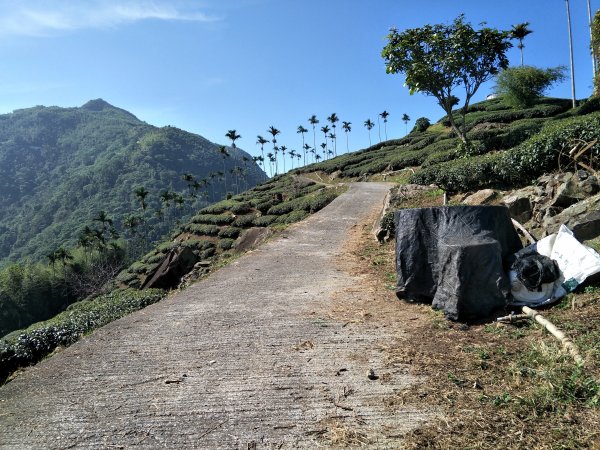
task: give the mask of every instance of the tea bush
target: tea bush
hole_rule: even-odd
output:
[[[47,321],[37,323],[24,330],[14,332],[0,340],[0,382],[5,380],[16,369],[36,363],[59,346],[67,346],[72,344],[85,334],[130,313],[143,308],[162,299],[165,295],[164,291],[156,289],[142,290],[126,289],[117,290],[89,301],[84,301],[71,305],[69,309]]]

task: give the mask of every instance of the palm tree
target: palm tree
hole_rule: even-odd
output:
[[[378,130],[379,142],[381,142],[381,134],[380,132],[381,130],[379,117],[381,116],[379,115],[377,116],[378,122]]]
[[[343,121],[342,123],[342,127],[346,135],[347,147],[347,153],[349,153],[348,134],[350,131],[351,133],[351,122]]]
[[[369,135],[369,141],[371,147],[372,143],[371,145],[371,139],[370,130],[374,127],[374,123],[369,119],[368,119],[364,122],[364,126],[368,129]]]
[[[528,22],[513,25],[509,35],[514,39],[518,39],[519,43],[517,47],[520,49],[521,55],[521,66],[525,65],[524,64],[523,53],[524,44],[523,43],[523,39],[533,31],[528,28],[530,23]]]
[[[299,161],[298,163],[300,166],[300,160],[302,159],[302,155],[299,153],[297,153],[296,156]]]
[[[321,143],[320,145],[322,149],[322,151],[325,157],[327,156],[327,144],[325,143]]]
[[[320,155],[318,154],[316,154],[315,157],[317,163],[322,159]]]
[[[147,206],[145,202],[145,199],[149,192],[142,186],[139,187],[134,190],[134,193],[140,202],[141,207],[144,212]]]
[[[267,155],[267,157],[270,163],[270,176],[273,177],[273,168],[272,163],[274,159],[273,154],[274,153],[268,152]]]
[[[72,255],[64,247],[60,246],[54,253],[55,261],[59,261],[62,263],[63,269],[63,277],[66,273],[66,267],[70,261],[74,259]]]
[[[378,115],[383,118],[384,122],[385,139],[386,141],[388,140],[387,135],[387,118],[389,115],[389,111],[388,113],[385,109],[383,112]]]
[[[306,167],[306,154],[311,148],[306,142],[303,146],[304,160],[304,164]],[[314,163],[314,159],[313,157],[313,161]],[[314,155],[314,150],[313,153]]]
[[[265,161],[264,148],[264,144],[268,143],[271,141],[264,139],[261,135],[257,135],[257,142],[255,142],[261,146],[261,153],[263,165],[263,170],[265,170],[264,161]]]
[[[572,37],[571,22],[570,9],[569,0],[565,0],[567,13],[568,29],[569,40],[570,58],[571,76],[572,98],[572,107],[575,108],[576,106],[575,80],[573,53]]]
[[[228,131],[225,136],[232,141],[232,145],[231,146],[232,148],[236,148],[236,146],[235,141],[241,137],[236,131],[235,129],[231,130],[228,130]]]
[[[308,132],[308,129],[305,128],[301,125],[299,125],[296,132],[302,135],[302,145],[303,149],[305,145],[304,134],[304,133]],[[304,153],[304,165],[306,165],[306,153]]]
[[[282,154],[283,164],[283,173],[287,172],[286,171],[285,166],[285,153],[287,149],[288,148],[284,145],[280,147],[280,150]]]
[[[267,130],[272,136],[272,140],[274,152],[275,162],[275,173],[276,175],[278,171],[277,162],[277,153],[276,142],[277,144],[276,136],[280,134],[280,131],[273,126],[269,126],[271,127]]]
[[[408,124],[410,120],[410,116],[409,118],[408,114],[404,113],[401,120],[405,123],[405,132],[406,136],[408,134],[407,127]]]
[[[326,124],[325,126],[321,127],[321,130],[324,134],[325,143],[327,146],[327,138],[328,138],[327,134],[329,133],[330,129]]]
[[[315,127],[319,122],[319,121],[316,116],[317,115],[311,115],[313,116],[309,117],[308,122],[312,125],[313,131],[313,148],[316,148],[316,131]]]
[[[291,151],[290,149],[289,155],[291,159],[291,163],[292,165],[291,170],[293,170],[294,166],[294,159],[296,156],[296,152],[293,148]]]
[[[227,192],[227,184],[226,171],[226,167],[225,160],[230,157],[230,156],[225,146],[220,146],[219,148],[219,152],[222,157],[223,163],[223,174],[225,174],[224,180],[225,192]]]
[[[339,120],[338,115],[337,117],[336,113],[332,113],[327,119],[331,124],[333,129],[333,143],[332,141],[335,156],[337,156],[336,133],[336,124]]]

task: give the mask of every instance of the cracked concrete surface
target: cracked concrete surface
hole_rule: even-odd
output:
[[[398,448],[398,436],[427,420],[429,414],[418,407],[397,405],[386,400],[416,381],[407,374],[407,367],[386,360],[384,348],[397,343],[403,327],[392,319],[379,326],[376,321],[348,321],[338,312],[364,306],[374,291],[338,264],[350,229],[379,213],[389,185],[375,183],[356,183],[328,207],[191,287],[145,309],[110,324],[18,376],[15,380],[0,388],[0,448],[200,448],[309,448],[363,445],[370,448]],[[370,368],[380,377],[374,381],[366,377]]]

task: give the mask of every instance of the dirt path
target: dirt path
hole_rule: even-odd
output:
[[[400,342],[403,324],[393,318],[394,305],[382,301],[377,289],[360,273],[360,264],[351,252],[352,240],[365,238],[358,224],[374,218],[380,209],[388,187],[382,183],[357,183],[325,209],[285,232],[283,236],[246,255],[184,291],[103,328],[78,343],[29,370],[0,389],[0,448],[97,448],[101,447],[198,448],[309,448],[366,444],[369,448],[398,448],[398,436],[423,422],[428,416],[418,408],[393,404],[394,394],[415,382],[408,374],[407,366],[388,359],[386,350]],[[368,369],[373,369],[379,379],[367,379]]]

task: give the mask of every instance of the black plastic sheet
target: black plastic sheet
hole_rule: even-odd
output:
[[[512,224],[508,209],[502,206],[454,206],[448,207],[406,209],[395,212],[396,244],[397,296],[404,300],[431,303],[434,308],[443,310],[448,318],[455,320],[475,320],[487,317],[496,309],[504,307],[510,294],[510,286],[505,270],[504,260],[523,247]]]

